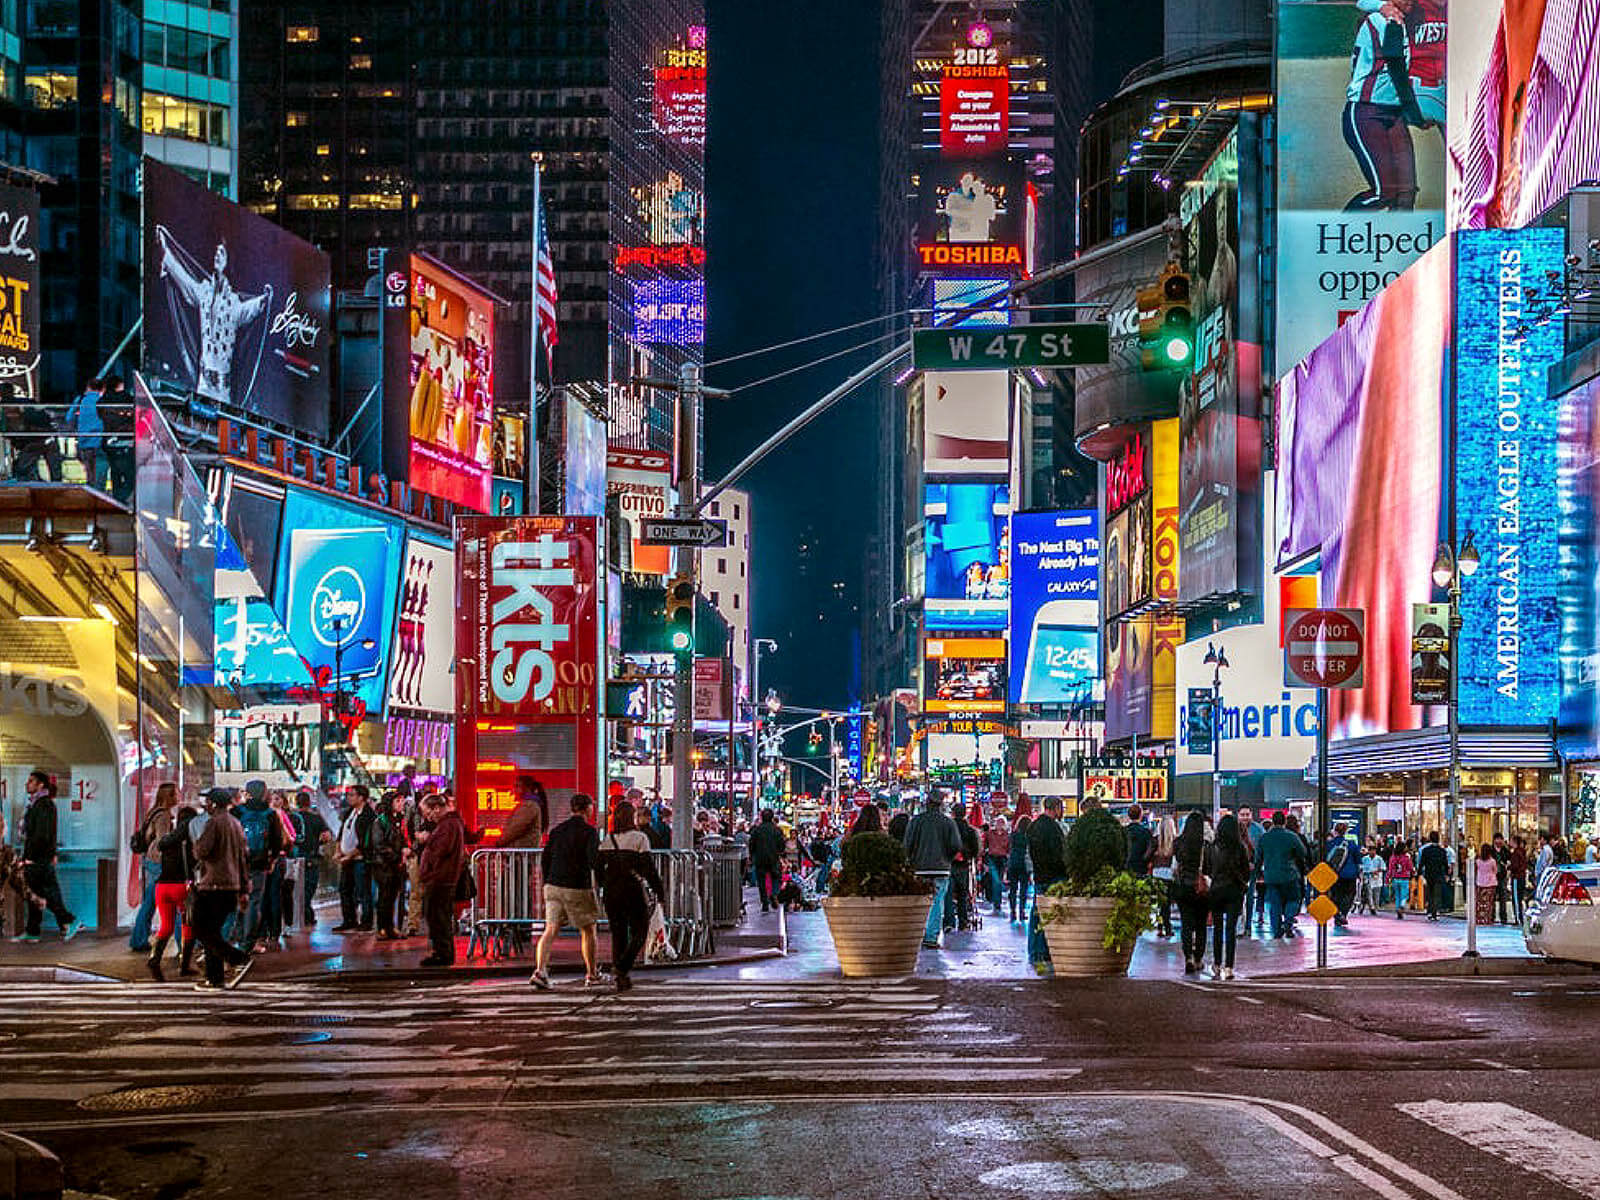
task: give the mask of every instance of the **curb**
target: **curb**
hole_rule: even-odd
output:
[[[63,1193],[64,1177],[62,1166],[56,1156],[39,1144],[15,1135],[0,1132],[0,1200],[59,1200]]]
[[[444,982],[452,979],[494,977],[526,977],[532,969],[532,960],[513,962],[499,961],[482,965],[440,968],[403,967],[348,969],[264,976],[263,982],[377,981],[403,978],[409,981]],[[782,949],[773,947],[741,954],[636,965],[635,972],[641,974],[700,968],[744,965],[784,957]],[[550,964],[549,970],[552,975],[582,975],[582,964]]]
[[[1354,978],[1491,977],[1578,977],[1595,975],[1600,969],[1588,965],[1528,956],[1508,957],[1485,956],[1473,958],[1460,957],[1421,961],[1332,967],[1319,970],[1315,968],[1255,977],[1262,979],[1288,980],[1331,977]]]

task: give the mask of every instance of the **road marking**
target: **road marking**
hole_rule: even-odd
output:
[[[1233,997],[1239,1002],[1255,1005],[1264,1005],[1264,1001],[1260,999],[1242,995],[1237,995]]]
[[[1457,1102],[1431,1100],[1398,1104],[1397,1109],[1475,1148],[1549,1180],[1593,1200],[1600,1200],[1600,1142],[1521,1108],[1500,1102]]]
[[[1476,1058],[1471,1061],[1499,1070],[1525,1075],[1531,1073],[1526,1069],[1515,1067],[1498,1061],[1485,1058]]]
[[[1326,1016],[1309,1012],[1301,1011],[1298,1015],[1303,1018],[1308,1020],[1325,1023],[1334,1023],[1333,1019]]]

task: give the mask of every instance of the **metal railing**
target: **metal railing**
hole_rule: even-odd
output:
[[[545,926],[540,849],[482,848],[473,852],[468,865],[476,889],[468,911],[469,940],[466,957],[505,958],[526,955]],[[713,952],[713,863],[711,854],[689,850],[658,850],[650,852],[666,891],[662,913],[668,942],[677,958],[703,957]]]

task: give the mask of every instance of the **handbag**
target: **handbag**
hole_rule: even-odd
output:
[[[1210,877],[1203,872],[1199,872],[1196,876],[1194,888],[1196,896],[1201,897],[1206,897],[1210,891]]]
[[[462,871],[458,879],[454,898],[456,903],[468,903],[477,897],[478,891],[474,877],[469,863]]]

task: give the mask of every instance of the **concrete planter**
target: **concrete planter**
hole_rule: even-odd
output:
[[[1050,913],[1063,913],[1042,927],[1055,977],[1079,978],[1123,975],[1127,973],[1133,950],[1131,945],[1123,952],[1106,951],[1101,945],[1107,919],[1116,901],[1110,898],[1084,897],[1059,898],[1042,896],[1037,900],[1041,921]]]
[[[825,897],[821,902],[842,972],[847,977],[898,976],[914,973],[932,898],[928,896],[893,896],[889,897]]]

